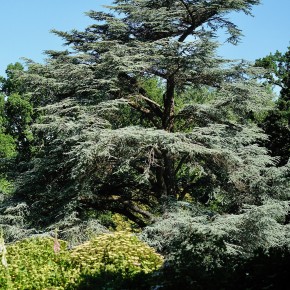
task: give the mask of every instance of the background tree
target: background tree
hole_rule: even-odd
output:
[[[274,87],[279,88],[280,94],[275,104],[275,108],[268,114],[261,125],[265,131],[269,136],[269,141],[265,143],[273,156],[279,156],[279,165],[285,165],[288,161],[290,157],[290,46],[284,54],[278,51],[256,61],[256,65],[268,69],[268,72],[263,76],[267,83]]]
[[[16,153],[16,146],[15,141],[13,138],[6,130],[7,121],[5,111],[5,99],[4,95],[0,94],[0,162],[1,160],[0,169],[0,192],[1,200],[4,199],[2,195],[8,193],[11,189],[11,183],[8,181],[7,176],[7,159],[14,157]]]
[[[0,188],[1,210],[7,214],[1,216],[0,221],[8,231],[6,231],[8,238],[10,233],[14,240],[24,235],[27,235],[27,231],[22,230],[25,228],[23,219],[25,208],[20,202],[14,207],[9,206],[6,201],[12,199],[13,195],[15,180],[23,170],[23,166],[25,166],[27,161],[31,158],[32,140],[32,134],[30,126],[32,122],[33,113],[31,100],[25,92],[25,88],[22,81],[18,77],[19,73],[24,71],[24,67],[19,63],[7,65],[6,74],[8,76],[0,78],[0,86],[1,90],[0,97],[0,181]]]
[[[24,83],[17,77],[19,73],[24,71],[23,65],[18,62],[14,64],[8,64],[6,71],[7,78],[1,77],[1,90],[3,95],[5,95],[4,109],[3,113],[6,119],[5,129],[9,135],[13,137],[16,143],[16,149],[18,153],[16,163],[18,163],[23,160],[28,160],[31,156],[31,144],[32,138],[31,125],[34,117],[33,112],[33,106],[35,105],[28,94],[26,94],[25,89]]]
[[[24,69],[23,65],[21,63],[17,62],[16,63],[8,65],[5,71],[6,75],[6,77],[2,77],[0,78],[1,86],[1,92],[8,96],[14,93],[16,93],[21,94],[25,92],[25,88],[23,82],[22,82],[18,79],[17,78],[17,72],[23,71]]]

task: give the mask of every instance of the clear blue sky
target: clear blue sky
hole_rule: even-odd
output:
[[[63,50],[62,40],[48,31],[53,28],[66,31],[73,29],[82,29],[93,22],[89,18],[84,15],[84,11],[95,10],[99,10],[103,4],[111,4],[111,0],[8,0],[10,1],[0,0],[1,15],[0,20],[1,33],[0,64],[0,75],[4,75],[5,68],[9,63],[13,63],[20,60],[21,57],[30,58],[38,62],[42,62],[45,57],[42,52],[48,49]],[[262,5],[255,7],[253,11],[254,17],[246,16],[240,13],[229,15],[229,18],[239,25],[245,35],[238,46],[226,44],[219,50],[219,54],[227,58],[254,60],[276,50],[285,51],[290,44],[290,0],[263,0]]]

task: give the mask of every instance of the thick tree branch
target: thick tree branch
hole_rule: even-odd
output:
[[[162,123],[163,129],[169,132],[173,132],[174,130],[174,114],[175,106],[174,102],[175,94],[175,81],[174,76],[170,76],[167,80],[166,89],[166,91],[164,95],[164,101],[163,99],[164,105],[164,110],[162,119]]]
[[[126,201],[125,200],[124,205],[128,206],[128,208],[137,213],[142,215],[143,216],[144,216],[152,221],[155,219],[153,215],[147,211],[139,208],[139,207],[135,205],[131,202],[130,201]]]
[[[163,112],[161,106],[161,105],[156,102],[152,100],[148,97],[146,96],[146,92],[142,87],[140,90],[140,94],[135,97],[138,97],[145,101],[151,109],[158,117],[162,118]]]
[[[126,208],[122,208],[116,207],[118,208],[114,208],[110,209],[113,210],[115,212],[125,216],[132,221],[137,224],[140,228],[144,228],[147,225],[142,219],[135,215],[130,211]]]
[[[157,123],[159,122],[155,119],[155,115],[147,108],[140,106],[136,103],[132,101],[131,101],[127,103],[133,108],[141,113],[149,119],[156,128],[161,129],[161,126]]]
[[[179,38],[178,41],[181,42],[185,41],[186,38],[193,33],[195,29],[196,29],[200,26],[206,22],[212,17],[218,13],[219,12],[215,9],[211,10],[213,11],[208,11],[208,13],[206,13],[199,15],[192,15],[193,22],[191,24],[182,34]]]
[[[160,104],[159,104],[148,97],[146,90],[140,86],[139,87],[138,81],[136,77],[133,77],[124,72],[123,72],[119,74],[119,78],[122,83],[123,87],[125,83],[126,90],[130,91],[129,92],[129,97],[133,97],[138,98],[145,102],[148,106],[148,107],[143,106],[134,101],[130,101],[129,104],[131,106],[135,109],[147,116],[154,125],[155,127],[160,128],[157,123],[155,117],[157,117],[161,120],[163,116],[163,112]]]
[[[189,7],[185,1],[181,0],[180,1],[183,5],[187,11],[188,13],[188,15],[192,21],[193,23],[194,21],[194,20],[193,16],[192,11],[190,11]]]

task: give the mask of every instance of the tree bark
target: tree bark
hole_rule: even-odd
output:
[[[164,152],[163,156],[164,160],[164,180],[166,187],[167,196],[170,197],[176,197],[176,193],[175,182],[176,178],[175,178],[174,159],[172,155],[168,152]]]
[[[174,132],[174,107],[175,109],[174,103],[174,99],[175,83],[174,76],[170,76],[167,80],[167,84],[166,91],[164,95],[164,109],[162,121],[163,129],[169,132]]]
[[[174,76],[169,76],[167,79],[167,84],[166,91],[164,95],[164,108],[162,124],[164,129],[168,132],[174,132],[174,112],[175,106],[174,102],[175,92],[175,83]],[[164,151],[162,155],[164,164],[163,177],[166,195],[166,196],[175,197],[176,193],[175,188],[175,179],[174,160],[173,156],[167,151]]]

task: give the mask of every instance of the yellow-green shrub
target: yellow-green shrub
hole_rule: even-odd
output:
[[[0,267],[0,289],[16,289],[35,289],[39,290],[49,286],[60,286],[65,283],[71,273],[66,272],[70,256],[69,252],[66,249],[66,244],[64,241],[60,241],[61,251],[56,255],[53,250],[54,240],[51,238],[35,238],[33,239],[27,239],[7,246],[7,258],[8,266],[6,269],[2,264]]]
[[[51,238],[37,238],[24,240],[8,246],[7,249],[7,255],[8,267],[0,266],[0,290],[23,290],[25,289],[46,290],[98,289],[108,289],[110,283],[110,289],[120,289],[113,284],[120,280],[127,281],[132,281],[137,277],[141,275],[145,275],[159,268],[162,263],[162,257],[154,252],[154,250],[129,233],[118,232],[116,233],[99,235],[92,240],[73,249],[72,251],[68,251],[66,242],[60,240],[61,250],[58,254],[54,253],[53,248],[54,240]]]
[[[162,265],[163,261],[162,257],[156,253],[153,249],[128,232],[118,232],[111,234],[103,234],[92,240],[75,248],[71,256],[72,266],[81,267],[81,274],[80,289],[92,290],[99,289],[139,289],[149,289],[149,285],[148,278],[151,278],[149,274],[158,269]]]
[[[159,268],[162,263],[162,257],[155,252],[154,250],[144,243],[139,240],[136,236],[126,232],[118,232],[110,234],[103,234],[94,239],[75,248],[71,255],[73,263],[77,265],[81,265],[82,269],[87,272],[102,271],[109,271],[121,273],[123,275],[133,275],[140,272],[149,273]]]

